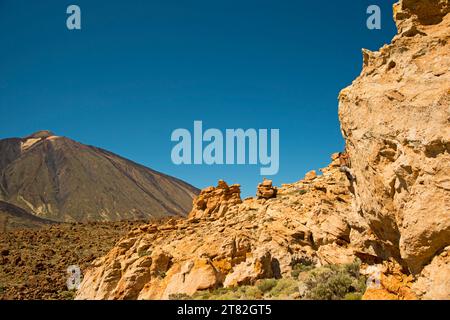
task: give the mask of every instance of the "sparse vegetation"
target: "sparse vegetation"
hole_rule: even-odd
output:
[[[281,279],[277,280],[276,285],[270,290],[268,294],[268,298],[281,299],[286,299],[288,298],[295,293],[298,293],[298,283],[296,280],[288,278],[283,278],[285,279]]]
[[[311,270],[314,269],[314,262],[311,260],[302,259],[302,260],[295,262],[292,266],[291,276],[295,279],[298,279],[299,274],[303,272],[306,272]]]
[[[292,278],[272,279],[263,279],[259,280],[253,285],[248,285],[230,288],[219,288],[212,290],[200,291],[191,296],[180,294],[171,295],[168,299],[181,300],[191,299],[200,300],[233,300],[288,299],[331,300],[360,300],[365,290],[365,277],[359,274],[360,261],[356,261],[353,263],[345,265],[332,265],[315,268],[312,261],[302,261],[297,262],[293,267],[293,274],[296,276]],[[297,279],[299,273],[304,273],[303,281]],[[300,286],[306,290],[299,290]]]
[[[276,286],[277,282],[277,280],[275,279],[262,279],[264,280],[260,280],[256,283],[256,287],[263,293],[269,292],[272,288]]]
[[[344,298],[344,300],[360,300],[362,299],[362,295],[364,294],[360,293],[347,293]]]
[[[188,295],[183,293],[179,293],[175,294],[170,294],[169,296],[169,300],[189,300],[192,298]]]
[[[229,288],[220,288],[210,291],[205,291],[199,292],[193,295],[193,299],[200,300],[240,300],[244,299],[249,300],[257,300],[263,298],[263,293],[255,286],[239,286],[241,287]]]
[[[74,300],[76,294],[76,290],[72,290],[68,291],[63,291],[59,293],[59,299],[62,300]]]
[[[305,282],[307,288],[305,297],[308,299],[317,300],[330,300],[355,299],[363,294],[365,290],[365,277],[359,274],[360,261],[355,261],[354,263],[340,266],[336,265],[332,265],[319,268],[312,270],[308,278]]]

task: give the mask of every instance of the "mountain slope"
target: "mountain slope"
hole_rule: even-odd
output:
[[[27,228],[39,228],[48,225],[53,224],[54,222],[44,219],[38,217],[31,214],[23,209],[11,204],[0,200],[0,233],[5,232],[16,229]]]
[[[161,218],[167,216],[181,216],[190,211],[192,200],[198,190],[185,182],[152,170],[102,149],[82,144],[65,137],[56,136],[49,131],[41,131],[22,139],[16,138],[0,140],[0,198],[21,207],[38,216],[57,221],[114,221],[126,219],[138,219]]]

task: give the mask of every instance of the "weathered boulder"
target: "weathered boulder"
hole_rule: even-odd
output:
[[[188,217],[190,219],[200,219],[210,217],[220,217],[224,215],[230,207],[241,203],[242,201],[240,197],[240,185],[236,184],[230,186],[222,180],[220,180],[217,187],[210,187],[203,189],[199,195],[193,199],[193,208]]]
[[[305,174],[304,180],[306,181],[309,181],[314,180],[317,176],[317,174],[315,170],[312,170],[308,172]]]
[[[270,180],[264,179],[264,181],[258,185],[256,195],[258,199],[270,199],[276,197],[278,189],[272,185],[272,180]]]
[[[167,282],[162,298],[166,299],[175,294],[184,294],[191,295],[200,290],[212,289],[221,283],[221,275],[215,268],[209,259],[205,258],[199,258],[184,263],[178,273],[172,275]]]
[[[270,251],[264,251],[260,250],[253,253],[254,256],[239,264],[226,276],[224,283],[223,282],[224,287],[233,287],[241,285],[246,285],[253,284],[256,280],[266,278],[271,278],[275,275],[272,268],[273,260]]]

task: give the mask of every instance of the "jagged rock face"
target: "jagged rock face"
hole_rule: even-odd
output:
[[[230,186],[222,180],[220,180],[217,187],[210,187],[202,190],[198,196],[193,199],[193,208],[188,217],[190,219],[197,219],[211,217],[220,217],[224,215],[231,206],[242,203],[240,196],[240,185],[236,184]]]
[[[423,25],[431,25],[440,23],[445,15],[450,12],[450,6],[448,0],[402,0],[394,6],[394,17],[398,25],[408,20],[414,23],[411,19],[416,20]]]
[[[199,190],[182,181],[147,168],[105,150],[82,144],[65,137],[55,136],[51,131],[40,131],[24,138],[0,139],[0,199],[19,207],[36,216],[55,221],[74,222],[131,220],[162,218],[169,216],[184,216],[191,210],[192,200]]]
[[[95,261],[86,273],[76,299],[166,299],[175,294],[192,294],[197,291],[211,289],[220,286],[234,286],[254,283],[257,279],[277,277],[290,275],[292,264],[306,259],[319,265],[331,263],[343,263],[352,262],[354,258],[350,237],[353,224],[352,218],[350,186],[345,174],[339,171],[339,166],[334,160],[332,165],[322,170],[323,175],[291,184],[287,184],[278,189],[277,197],[269,199],[250,198],[241,201],[238,186],[229,186],[221,180],[218,186],[204,189],[196,199],[189,219],[180,221],[172,220],[162,225],[152,224],[136,229],[123,239],[105,256]]]
[[[390,44],[383,47],[377,52],[363,51],[364,64],[362,72],[352,85],[341,92],[339,99],[339,116],[353,172],[356,177],[356,211],[365,219],[376,240],[364,244],[363,252],[384,258],[393,257],[416,275],[450,243],[450,29],[449,0],[404,0],[394,6],[394,14],[399,32]],[[442,271],[450,279],[448,264]],[[446,291],[450,292],[450,283]]]

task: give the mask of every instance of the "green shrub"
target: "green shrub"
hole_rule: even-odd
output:
[[[357,293],[353,292],[354,293],[348,293],[344,296],[344,300],[360,300],[362,299],[362,295],[361,293]]]
[[[315,268],[311,265],[306,265],[299,263],[292,266],[291,276],[295,279],[298,279],[298,277],[300,273],[309,271]]]
[[[200,291],[198,292],[197,292],[192,295],[192,299],[195,300],[210,300],[212,296],[211,292],[207,291]]]
[[[215,289],[196,292],[193,296],[188,298],[203,300],[239,300],[246,299],[250,300],[265,299],[284,299],[296,294],[301,298],[320,300],[360,300],[365,290],[365,278],[359,274],[360,262],[356,261],[353,263],[345,265],[331,265],[318,268],[315,268],[312,260],[299,259],[293,266],[293,277],[297,279],[299,272],[306,272],[301,278],[306,280],[300,281],[292,278],[272,279],[264,279],[258,280],[255,284],[229,288],[220,287]],[[181,296],[174,296],[181,300],[187,297]]]
[[[66,290],[68,291],[63,291],[58,294],[61,300],[73,300],[75,299],[76,291],[74,290]]]
[[[359,273],[360,267],[360,260],[356,259],[353,263],[344,265],[343,267],[348,274],[356,278],[360,276],[360,271]]]
[[[348,291],[352,283],[352,279],[347,275],[340,273],[326,272],[312,278],[310,280],[307,284],[310,288],[308,293],[308,297],[315,300],[335,300],[342,299]]]
[[[271,290],[272,288],[276,286],[277,282],[277,280],[275,279],[262,279],[264,280],[260,280],[256,283],[256,287],[263,293],[265,293]]]
[[[354,263],[345,265],[333,265],[327,266],[313,270],[305,282],[307,288],[306,295],[306,299],[321,300],[338,300],[355,298],[362,295],[365,290],[365,278],[359,274],[360,261],[355,261]]]
[[[211,294],[216,295],[221,295],[229,293],[230,291],[234,291],[236,289],[234,288],[228,288],[221,287],[217,288],[211,291]]]
[[[243,294],[241,297],[242,299],[255,300],[261,299],[263,296],[263,294],[258,287],[254,286],[245,286],[244,289]]]
[[[302,258],[294,262],[292,266],[291,276],[295,279],[297,279],[300,273],[309,271],[313,269],[314,269],[314,263],[315,265],[314,260],[303,257]]]
[[[240,298],[240,297],[235,295],[235,294],[231,292],[220,296],[215,299],[217,300],[239,300]]]
[[[188,295],[183,293],[177,293],[175,294],[170,294],[168,298],[170,299],[168,300],[189,300],[192,298]]]
[[[283,278],[285,279],[281,279],[277,280],[276,285],[270,290],[269,295],[270,296],[275,298],[278,297],[283,297],[288,296],[296,292],[298,292],[298,282],[295,280],[287,278]]]
[[[197,300],[230,300],[239,299],[242,294],[243,296],[244,292],[245,291],[242,291],[244,287],[234,288],[227,288],[221,287],[211,290],[197,291],[197,292],[193,294],[192,299]]]

